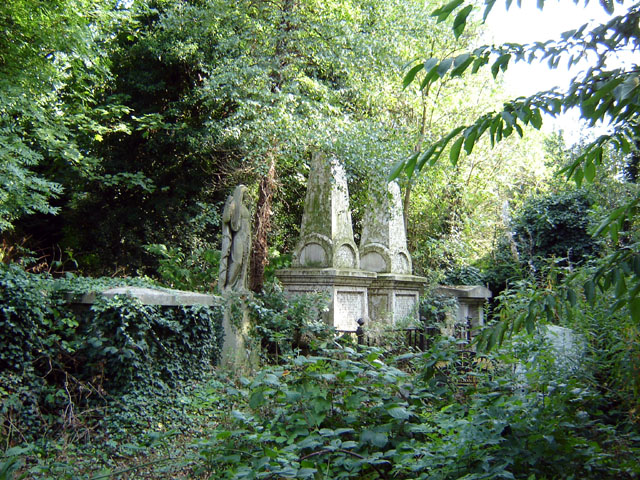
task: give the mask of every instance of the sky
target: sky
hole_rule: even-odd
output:
[[[585,6],[583,0],[578,5],[568,0],[547,0],[542,11],[537,8],[535,0],[524,0],[522,8],[517,8],[515,0],[508,12],[505,8],[505,1],[498,0],[486,21],[487,31],[484,43],[502,43],[506,42],[527,43],[559,38],[561,33],[578,27],[590,21],[603,22],[608,16],[597,0],[592,0]],[[508,93],[513,96],[528,95],[557,86],[564,90],[575,75],[586,68],[588,64],[587,60],[576,66],[569,72],[565,64],[554,70],[550,70],[545,63],[527,64],[523,62],[511,65],[505,73],[504,82]],[[570,112],[559,119],[545,118],[543,128],[546,132],[561,129],[565,132],[565,139],[569,144],[578,141],[580,136],[580,126],[578,120],[578,112]]]

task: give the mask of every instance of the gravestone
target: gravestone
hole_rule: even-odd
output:
[[[320,268],[359,269],[359,255],[354,241],[346,175],[342,166],[335,158],[329,158],[321,153],[314,153],[311,163],[299,240],[293,254],[292,266],[302,268]]]
[[[417,321],[419,314],[418,310],[420,296],[427,282],[426,278],[412,275],[412,260],[407,248],[406,234],[403,215],[403,207],[399,186],[394,182],[390,182],[385,193],[370,193],[367,211],[364,218],[360,247],[361,269],[376,272],[376,277],[369,288],[369,312],[372,321],[396,323],[403,320]]]
[[[315,153],[312,158],[308,180],[300,237],[293,254],[292,268],[279,270],[275,273],[286,292],[291,295],[315,292],[327,293],[331,301],[326,321],[338,330],[356,331],[358,318],[368,318],[368,287],[376,274],[359,269],[359,254],[354,241],[346,177],[343,167],[337,160],[322,153]]]

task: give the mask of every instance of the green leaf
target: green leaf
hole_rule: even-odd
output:
[[[395,407],[388,408],[387,411],[391,417],[401,420],[406,420],[410,418],[411,417],[411,413],[404,407],[400,406],[393,406]]]
[[[492,66],[491,71],[494,78],[496,78],[500,70],[505,71],[510,60],[512,54],[506,53],[499,56]]]
[[[383,432],[379,432],[371,430],[367,430],[361,433],[360,439],[362,443],[368,443],[374,446],[381,448],[385,446],[388,442],[387,434]]]
[[[419,63],[409,70],[409,71],[405,76],[403,80],[403,88],[407,88],[408,85],[412,83],[416,76],[418,72],[425,68],[425,63]]]
[[[391,181],[395,180],[400,174],[402,171],[405,165],[405,160],[400,160],[402,161],[397,162],[392,169],[388,177],[388,180]]]
[[[464,72],[474,60],[468,52],[464,54],[460,55],[454,59],[453,67],[454,67],[450,74],[452,77],[461,76]]]
[[[456,40],[463,33],[466,26],[467,19],[469,15],[472,10],[472,5],[468,5],[459,12],[456,17],[453,24],[453,30]]]
[[[567,299],[571,306],[576,306],[578,298],[576,292],[572,289],[568,289],[567,292]]]
[[[532,110],[532,114],[530,118],[530,121],[533,127],[538,130],[541,128],[543,122],[541,114],[539,109],[535,108],[533,109]]]
[[[629,304],[629,309],[633,320],[636,325],[640,323],[640,298],[636,297],[631,300]]]
[[[592,183],[595,177],[596,173],[596,168],[593,162],[589,161],[585,164],[584,171],[584,178],[586,179],[588,183]]]
[[[450,150],[450,151],[449,155],[451,164],[455,166],[457,164],[459,157],[462,145],[465,139],[462,135],[455,141]]]
[[[590,304],[593,304],[595,300],[595,285],[593,281],[589,280],[585,282],[584,286],[584,290],[585,296],[587,300]]]
[[[260,389],[253,392],[252,393],[249,400],[249,404],[250,408],[255,409],[259,407],[263,404],[265,399],[263,390],[261,389]]]
[[[447,19],[453,11],[461,5],[465,0],[453,0],[442,7],[437,9],[432,12],[431,16],[437,17],[437,22],[439,23]]]
[[[465,132],[464,149],[467,154],[471,154],[473,148],[475,144],[475,142],[477,135],[477,131],[475,128],[471,128],[466,130]]]
[[[432,60],[435,60],[435,65],[432,66],[428,71],[420,86],[421,89],[423,89],[438,77],[439,73],[438,75],[439,61],[434,59]]]
[[[443,60],[437,68],[437,72],[438,74],[441,78],[445,75],[452,65],[454,59],[452,58],[448,58],[444,60]]]
[[[621,269],[617,269],[614,271],[615,285],[615,294],[617,298],[623,297],[627,291],[627,288],[624,274]]]
[[[404,166],[404,171],[408,178],[410,179],[413,175],[415,170],[416,164],[417,159],[419,154],[417,153],[413,155],[412,155],[407,162],[405,168]]]

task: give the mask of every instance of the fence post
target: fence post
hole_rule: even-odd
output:
[[[357,321],[358,327],[356,330],[356,334],[357,340],[358,345],[364,345],[365,343],[365,335],[364,326],[365,322],[363,318],[359,318]]]

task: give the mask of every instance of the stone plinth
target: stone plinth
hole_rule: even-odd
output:
[[[310,293],[326,293],[330,300],[330,305],[326,320],[331,325],[338,330],[349,331],[354,331],[358,328],[357,320],[361,318],[365,319],[369,318],[368,287],[376,277],[376,273],[354,270],[327,268],[323,269],[305,268],[296,268],[279,270],[275,273],[287,294],[292,295]]]
[[[442,295],[456,298],[458,304],[458,308],[456,314],[456,323],[468,325],[471,329],[471,333],[475,329],[484,324],[484,305],[488,299],[492,297],[492,292],[488,289],[482,286],[439,286],[436,291]]]
[[[320,268],[357,269],[359,265],[359,255],[354,241],[345,170],[335,158],[328,159],[324,154],[316,153],[313,157],[307,185],[307,191],[299,241],[293,253],[292,266],[303,268]]]
[[[368,292],[369,300],[369,312],[371,320],[377,322],[389,322],[396,323],[403,320],[419,320],[419,300],[427,282],[427,278],[410,275],[390,274],[377,274],[376,279],[372,282]]]
[[[390,182],[387,192],[377,194],[371,193],[369,200],[370,208],[365,212],[362,235],[360,245],[360,265],[362,269],[382,273],[390,273],[410,275],[412,270],[411,258],[407,248],[406,235],[403,216],[403,206],[399,186],[394,182]]]

